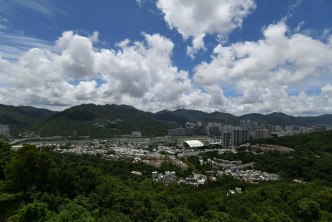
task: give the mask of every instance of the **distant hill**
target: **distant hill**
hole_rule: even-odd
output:
[[[304,125],[308,123],[317,124],[332,124],[332,115],[330,114],[314,117],[296,117],[282,113],[278,113],[277,112],[265,115],[261,114],[249,114],[238,117],[245,120],[250,119],[251,121],[255,121],[261,124],[265,124],[280,125],[284,126],[285,125],[290,125],[295,124],[300,125]]]
[[[24,106],[11,106],[1,105],[0,103],[0,125],[9,125],[11,130],[11,134],[13,135],[17,134],[22,131],[22,129],[29,127],[35,126],[37,124],[41,121],[46,119],[54,115],[56,112],[45,109],[39,109],[34,107]]]
[[[205,117],[209,115],[210,114],[205,112],[194,110],[178,109],[176,110],[171,112],[175,115],[180,117],[187,118],[189,121],[194,122],[203,120]]]
[[[295,124],[299,124],[300,121],[297,118],[297,117],[287,115],[283,113],[278,113],[274,112],[276,113],[266,114],[268,115],[258,114],[256,113],[244,115],[240,117],[241,119],[254,121],[259,123],[262,124],[282,125],[288,125]]]
[[[156,120],[146,113],[131,106],[123,105],[105,105],[83,104],[85,105],[75,106],[70,108],[62,112],[57,113],[46,120],[40,123],[38,127],[36,127],[41,136],[52,136],[56,135],[63,136],[80,136],[103,137],[108,137],[120,135],[126,135],[131,134],[132,131],[141,131],[143,136],[162,135],[166,135],[170,125]]]
[[[177,115],[171,111],[165,110],[155,113],[151,113],[149,114],[151,117],[161,121],[168,122],[174,122],[182,125],[189,121],[187,118],[187,117]]]
[[[105,105],[83,104],[84,105],[75,106],[60,112],[56,112],[45,109],[40,109],[27,106],[12,106],[0,105],[0,124],[10,125],[12,135],[16,135],[24,131],[40,133],[41,136],[80,136],[107,137],[119,135],[129,134],[133,131],[141,131],[144,136],[159,135],[167,135],[167,128],[174,128],[184,124],[189,121],[195,123],[199,121],[204,123],[215,122],[234,125],[239,125],[240,120],[249,120],[257,122],[260,124],[285,125],[289,125],[293,124],[304,125],[308,123],[319,124],[332,124],[332,114],[328,114],[315,117],[297,117],[280,113],[273,113],[265,115],[256,113],[248,114],[240,116],[236,116],[228,113],[218,112],[209,113],[196,110],[177,109],[173,111],[165,110],[155,113],[141,111],[131,106],[125,105]]]
[[[157,119],[171,121],[175,121],[183,125],[186,121],[195,122],[201,121],[205,123],[212,122],[218,122],[235,125],[239,125],[240,120],[249,120],[257,122],[260,124],[283,125],[281,126],[296,124],[300,125],[304,125],[308,123],[317,124],[332,124],[332,114],[328,114],[320,116],[314,117],[297,117],[289,115],[282,113],[277,113],[277,112],[265,115],[263,114],[253,113],[240,116],[236,116],[228,113],[217,112],[209,113],[195,110],[177,109],[179,110],[171,111],[165,110],[157,113],[152,116]]]
[[[209,114],[204,118],[203,122],[221,122],[226,124],[237,125],[239,124],[240,120],[240,118],[228,113],[214,112]]]
[[[189,121],[190,122],[221,122],[229,124],[238,124],[239,122],[238,117],[235,116],[231,114],[218,112],[208,113],[200,111],[194,110],[178,109],[174,111],[172,111],[164,110],[151,115],[158,120],[173,121],[177,122],[182,125]]]

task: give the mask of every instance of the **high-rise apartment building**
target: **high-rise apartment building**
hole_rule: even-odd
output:
[[[239,145],[244,143],[248,141],[249,141],[249,135],[250,135],[247,129],[234,129],[232,132],[232,136],[231,140],[232,142],[232,146],[239,146]]]
[[[226,148],[230,146],[231,144],[231,134],[228,132],[223,132],[222,135],[222,144],[224,148]]]

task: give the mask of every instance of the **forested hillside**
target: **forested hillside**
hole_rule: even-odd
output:
[[[169,128],[175,128],[180,126],[184,126],[186,122],[202,122],[204,123],[215,122],[234,125],[239,125],[240,120],[249,120],[257,122],[258,124],[287,125],[295,124],[299,125],[312,124],[332,124],[332,115],[330,114],[314,117],[299,117],[291,116],[281,113],[273,113],[265,115],[256,113],[239,116],[236,116],[228,113],[218,112],[209,113],[196,110],[179,109],[172,111],[165,110],[155,113],[146,112],[127,105],[105,105],[83,104],[84,105],[74,106],[58,113],[50,110],[24,106],[10,106],[0,105],[0,125],[10,125],[11,135],[15,136],[23,132],[40,134],[42,136],[72,136],[109,137],[129,134],[133,131],[141,131],[143,136],[147,136],[166,135]]]
[[[52,136],[56,135],[63,136],[80,136],[103,137],[108,137],[131,134],[132,131],[141,131],[143,136],[167,135],[167,129],[172,127],[166,123],[158,121],[148,115],[144,112],[136,109],[134,107],[123,105],[105,105],[105,106],[90,104],[73,107],[56,114],[45,121],[40,123],[36,130],[42,136]]]
[[[0,125],[10,125],[11,135],[16,135],[21,132],[25,129],[36,125],[41,121],[42,121],[50,117],[56,113],[56,112],[45,109],[40,109],[32,107],[26,106],[11,106],[1,105],[0,103]]]
[[[164,110],[152,115],[157,119],[171,121],[177,121],[181,123],[188,121],[194,122],[201,121],[206,123],[209,122],[217,122],[234,125],[239,125],[240,120],[248,120],[257,122],[259,124],[263,124],[280,125],[282,126],[295,124],[299,125],[314,124],[332,124],[332,114],[328,114],[314,117],[307,117],[303,116],[301,117],[297,117],[281,113],[276,112],[264,115],[265,114],[254,113],[238,116],[233,115],[228,113],[218,112],[214,112],[210,113],[194,110],[179,109],[172,111]]]
[[[211,182],[203,186],[179,185],[173,182],[168,186],[150,180],[151,171],[158,170],[150,166],[121,161],[106,161],[97,156],[59,154],[47,151],[39,152],[34,146],[26,145],[18,151],[11,151],[8,143],[0,142],[0,220],[23,221],[163,221],[312,221],[316,220],[325,221],[332,221],[332,191],[328,181],[313,181],[303,185],[284,180],[254,184],[248,183],[226,176],[221,178],[216,182]],[[233,189],[236,187],[242,188],[242,193],[227,195],[229,189]],[[143,173],[142,177],[130,174],[131,170],[137,170]],[[167,170],[167,168],[157,169],[160,170]],[[163,167],[168,167],[166,163]],[[180,169],[175,169],[180,173]]]

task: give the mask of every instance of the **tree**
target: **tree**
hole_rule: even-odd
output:
[[[298,201],[298,213],[300,217],[301,218],[305,221],[310,221],[317,220],[319,216],[320,206],[318,203],[312,200],[307,198],[304,198]]]
[[[70,203],[60,206],[59,214],[53,215],[46,221],[51,222],[68,222],[75,221],[88,222],[92,222],[96,220],[93,218],[88,210],[82,206],[77,204],[73,202],[68,202]]]
[[[10,149],[11,148],[10,144],[6,143],[7,142],[0,141],[0,180],[6,179],[5,178],[4,172],[5,166],[9,161],[11,152]]]
[[[19,210],[18,210],[17,214],[9,218],[10,221],[27,222],[40,222],[44,221],[50,216],[50,212],[47,208],[47,204],[45,203],[34,200],[34,202],[32,203],[30,203],[24,206]]]
[[[179,221],[175,215],[167,210],[163,212],[157,217],[156,221],[159,222],[175,222]]]
[[[57,171],[54,164],[49,155],[49,153],[43,152],[37,152],[36,146],[24,144],[22,148],[16,153],[9,163],[7,163],[4,171],[7,182],[7,190],[18,192],[22,190],[28,191],[31,187],[35,187],[39,190],[43,191],[47,190],[48,192],[53,187],[56,181],[57,177]]]

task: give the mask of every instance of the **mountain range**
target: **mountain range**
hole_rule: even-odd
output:
[[[11,133],[13,135],[15,135],[23,131],[23,130],[33,126],[40,122],[49,118],[55,114],[56,112],[50,110],[37,108],[28,106],[13,106],[1,105],[0,103],[0,125],[10,125]]]
[[[240,120],[249,120],[257,122],[258,124],[289,125],[293,124],[304,125],[308,123],[319,124],[332,124],[332,114],[328,114],[314,117],[298,117],[287,115],[283,113],[272,113],[266,115],[255,113],[237,116],[227,113],[218,112],[208,113],[196,110],[178,109],[173,111],[165,110],[155,113],[141,111],[131,106],[125,105],[105,105],[83,104],[84,105],[75,106],[60,112],[58,112],[26,106],[12,106],[0,105],[0,125],[10,125],[11,134],[15,136],[19,133],[26,132],[34,132],[43,136],[77,136],[108,137],[129,134],[133,131],[141,131],[143,136],[149,136],[166,135],[169,128],[174,128],[183,125],[187,122],[196,122],[200,121],[204,123],[211,122],[218,122],[235,125],[239,125]]]

